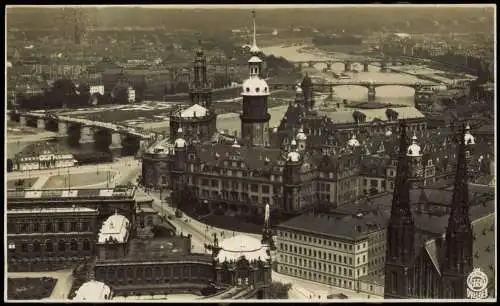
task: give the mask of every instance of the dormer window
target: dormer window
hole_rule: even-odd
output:
[[[267,92],[268,90],[268,88],[266,86],[264,89],[264,92]]]
[[[250,92],[250,88],[248,87],[246,87],[246,92]]]
[[[259,92],[260,90],[259,86],[258,88],[257,86],[255,89],[256,92]]]

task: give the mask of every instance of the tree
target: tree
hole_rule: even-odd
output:
[[[292,286],[290,283],[284,284],[280,282],[272,282],[270,288],[270,294],[269,298],[272,299],[288,299],[288,293]]]

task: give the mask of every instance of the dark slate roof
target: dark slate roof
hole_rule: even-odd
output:
[[[493,210],[489,213],[483,216],[490,216],[486,218],[477,217],[472,220],[473,238],[473,268],[479,268],[484,272],[485,272],[490,280],[494,279],[495,263],[495,231],[494,227],[495,219],[493,215]],[[443,231],[437,234],[441,234],[441,236],[426,241],[423,247],[424,255],[428,256],[439,274],[441,272],[442,263],[446,260],[445,254],[446,246],[446,241],[443,228]]]
[[[279,228],[296,230],[306,232],[310,232],[322,235],[338,238],[352,240],[362,239],[371,233],[383,229],[386,225],[386,221],[383,216],[370,213],[361,217],[354,216],[334,217],[336,216],[321,215],[303,214],[297,217],[293,218],[278,225]]]
[[[222,167],[225,160],[229,160],[231,156],[245,163],[245,168],[255,170],[270,171],[272,167],[276,165],[277,161],[281,159],[282,155],[282,151],[279,149],[260,147],[241,146],[236,148],[231,145],[218,143],[214,144],[204,144],[199,147],[197,151],[198,152],[198,156],[201,162],[211,166]]]
[[[418,213],[414,212],[413,214],[416,227],[424,231],[433,233],[440,234],[444,233],[447,225],[448,224],[449,214],[444,214],[440,216],[435,216],[431,214],[423,213]],[[470,206],[469,213],[471,220],[477,220],[481,218],[490,214],[494,213],[494,198],[490,196],[478,196],[470,195],[470,199],[472,199]],[[479,203],[484,201],[484,204]]]

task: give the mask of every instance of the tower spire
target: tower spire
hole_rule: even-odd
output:
[[[410,207],[410,198],[409,194],[410,188],[410,184],[408,175],[409,173],[409,161],[407,152],[408,150],[408,146],[406,128],[406,123],[402,120],[400,126],[401,132],[400,136],[399,155],[398,160],[397,173],[393,195],[391,214],[391,219],[399,219],[402,221],[413,223]]]
[[[449,287],[454,290],[448,292],[447,297],[452,298],[465,298],[465,289],[466,279],[468,275],[472,270],[473,238],[471,221],[469,215],[469,200],[467,178],[466,143],[465,134],[467,129],[464,125],[458,139],[459,144],[458,147],[457,166],[451,206],[451,211],[446,232],[446,259],[443,269],[443,275],[451,282]]]
[[[255,10],[252,10],[253,26],[253,40],[252,45],[250,51],[253,55],[257,55],[260,51],[260,50],[257,45],[256,38],[256,14]]]
[[[411,264],[414,253],[415,228],[410,206],[409,158],[407,153],[408,145],[406,130],[406,123],[402,120],[400,124],[400,144],[397,171],[393,195],[391,213],[387,229],[387,248],[385,268],[385,281],[384,298],[406,298],[410,297],[409,286],[409,276],[407,271]]]

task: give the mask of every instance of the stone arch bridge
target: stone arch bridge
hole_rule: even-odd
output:
[[[293,61],[296,67],[297,68],[302,69],[304,65],[308,65],[308,67],[312,67],[316,64],[326,64],[327,71],[331,71],[332,65],[336,63],[340,63],[344,64],[344,71],[349,73],[352,69],[352,65],[356,63],[362,64],[364,73],[369,71],[369,66],[372,65],[380,66],[380,71],[386,71],[388,66],[401,66],[417,64],[421,64],[421,60],[404,58],[384,59],[376,59],[343,59],[321,60],[299,61]]]
[[[412,88],[415,90],[415,94],[431,86],[437,85],[437,83],[425,81],[421,82],[386,82],[368,81],[346,80],[339,80],[339,81],[324,83],[314,83],[312,87],[324,89],[329,89],[332,94],[334,87],[343,86],[360,86],[364,87],[368,89],[368,97],[369,101],[374,101],[376,97],[376,88],[386,86],[402,86]],[[270,83],[269,86],[271,90],[284,89],[292,89],[296,88],[297,84],[285,83]]]
[[[116,124],[58,115],[43,111],[20,112],[16,111],[10,111],[7,119],[17,121],[24,126],[29,126],[50,131],[57,132],[59,136],[64,137],[68,136],[68,141],[70,145],[74,145],[86,143],[96,143],[100,148],[107,147],[114,152],[121,153],[123,148],[126,147],[126,151],[135,153],[146,148],[160,137],[160,134],[144,132],[140,129]]]

